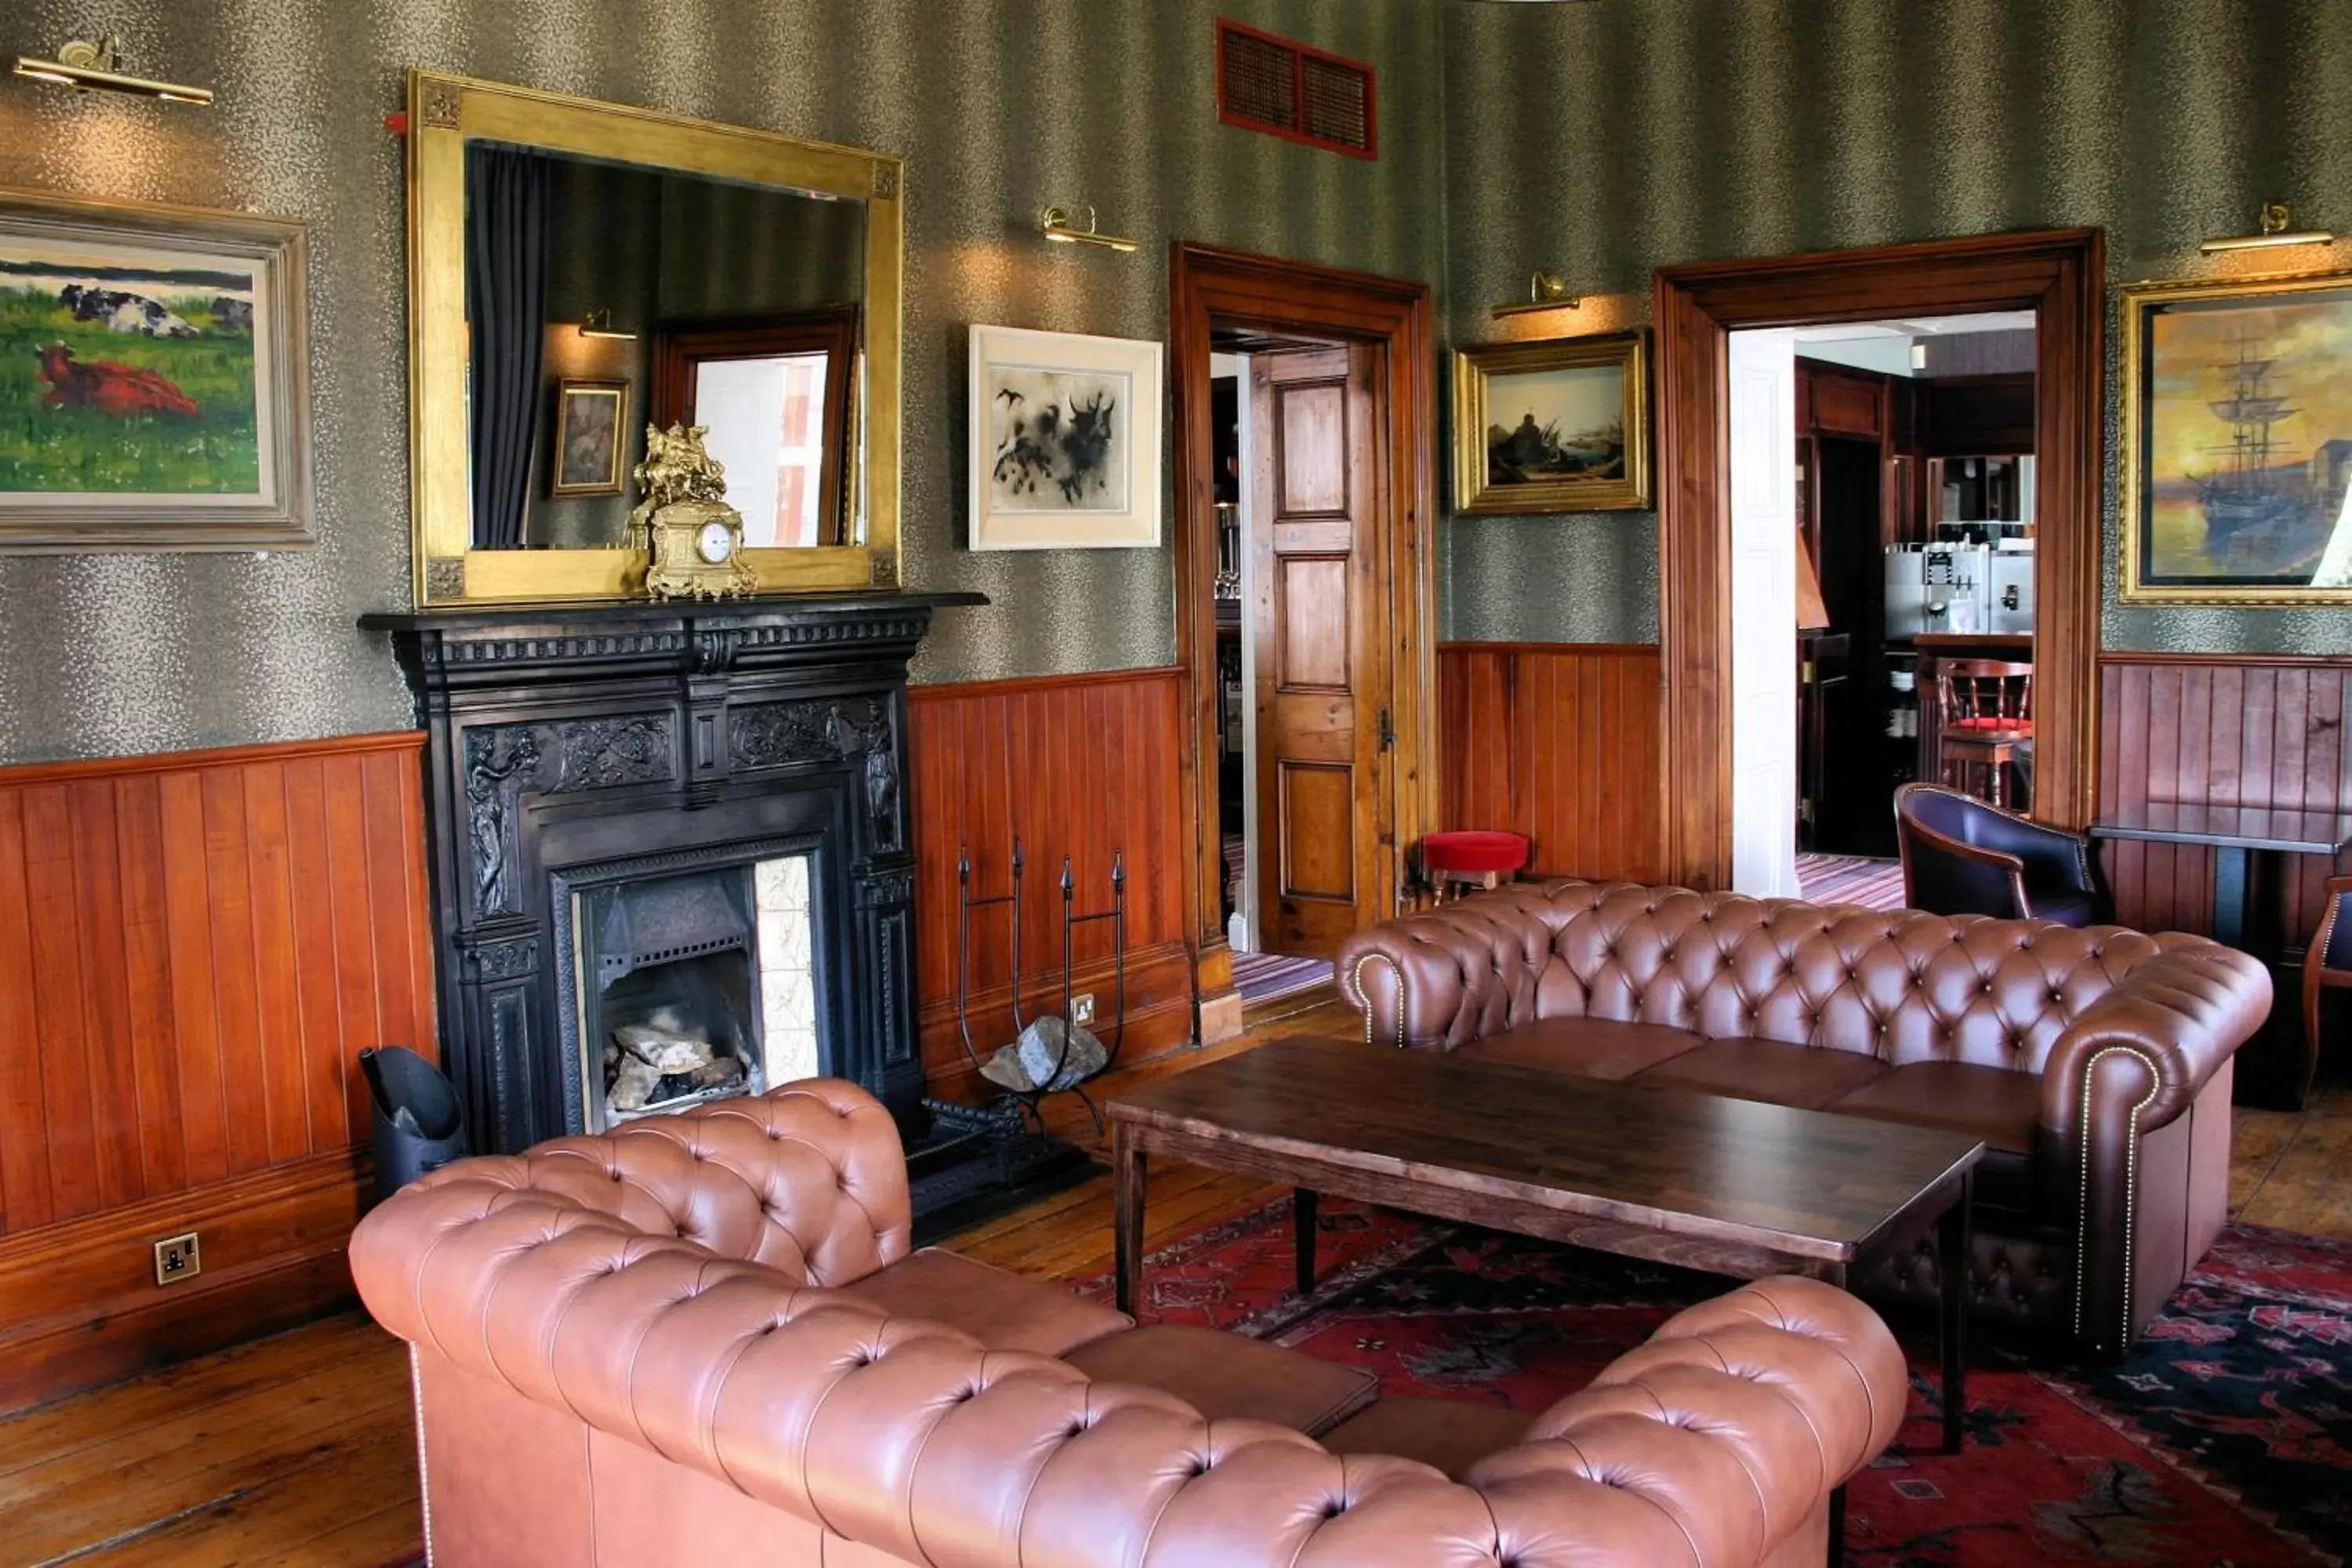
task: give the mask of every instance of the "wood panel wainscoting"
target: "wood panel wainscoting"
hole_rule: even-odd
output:
[[[1531,873],[1651,881],[1666,880],[1665,818],[1660,789],[1662,719],[1660,648],[1653,645],[1453,642],[1438,648],[1441,818],[1447,828],[1507,829],[1532,840]]]
[[[2189,655],[2108,652],[2101,658],[2100,814],[2144,802],[2179,800],[2352,811],[2352,745],[2346,744],[2344,724],[2352,709],[2352,659],[2268,655]],[[2211,851],[2200,847],[2118,841],[2103,847],[2119,922],[2143,929],[2210,932],[2212,921]],[[2343,868],[2316,857],[2289,856],[2268,913],[2289,950],[2300,950],[2317,925],[2325,878]],[[2277,1013],[2294,1012],[2293,998],[2282,997]]]
[[[1113,855],[1122,855],[1127,875],[1128,1021],[1123,1062],[1187,1045],[1193,1037],[1193,977],[1183,898],[1190,841],[1179,763],[1182,670],[1159,668],[909,689],[910,799],[917,859],[916,933],[920,1046],[927,1078],[937,1091],[964,1099],[995,1091],[973,1077],[959,1043],[956,1012],[961,855],[970,855],[974,898],[999,897],[1011,891],[1011,852],[1017,837],[1024,860],[1020,992],[1026,1018],[1045,1005],[1059,1013],[1063,861],[1068,856],[1078,914],[1109,909]],[[970,983],[974,1046],[982,1058],[1012,1038],[1010,909],[1002,905],[972,912]],[[1110,921],[1079,927],[1073,944],[1075,990],[1095,994],[1100,1028],[1113,1018]]]
[[[0,769],[0,1410],[18,1406],[301,1320],[349,1296],[343,1242],[357,1215],[370,1119],[355,1053],[367,1045],[402,1042],[431,1054],[436,1036],[418,770],[422,734],[404,733]],[[155,1284],[152,1242],[192,1229],[200,1235],[200,1273],[166,1288]]]

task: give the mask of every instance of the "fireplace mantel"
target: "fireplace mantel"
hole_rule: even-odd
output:
[[[831,1069],[864,1082],[892,1108],[911,1139],[925,1128],[913,992],[911,843],[904,784],[906,668],[936,608],[985,604],[980,594],[879,594],[675,604],[551,606],[367,615],[360,625],[387,634],[422,710],[439,1002],[446,1063],[465,1101],[474,1149],[507,1152],[580,1129],[566,1087],[552,888],[566,867],[783,839],[818,846],[830,921],[824,935]]]

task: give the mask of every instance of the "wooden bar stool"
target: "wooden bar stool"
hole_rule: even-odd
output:
[[[2000,808],[2009,807],[2007,776],[2017,764],[2021,746],[2030,751],[2033,734],[2032,706],[2033,665],[1993,660],[1946,659],[1937,662],[1937,684],[1940,710],[1939,746],[1944,783]]]
[[[1492,889],[1524,868],[1530,858],[1530,842],[1525,836],[1492,830],[1458,830],[1427,834],[1421,842],[1423,876],[1434,889],[1438,903],[1445,901],[1447,884],[1467,884]]]

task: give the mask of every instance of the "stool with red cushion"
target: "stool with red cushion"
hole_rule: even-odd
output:
[[[1448,883],[1467,883],[1491,889],[1526,867],[1530,857],[1530,840],[1517,834],[1493,830],[1458,830],[1427,834],[1421,842],[1423,874],[1443,902]]]
[[[2021,763],[2020,749],[2030,752],[2033,732],[2032,713],[2032,664],[1992,660],[1947,659],[1937,662],[1936,676],[1941,715],[1939,736],[1945,782],[2000,808],[2009,806],[2007,783],[2010,771]],[[1971,782],[1972,771],[1982,783]]]

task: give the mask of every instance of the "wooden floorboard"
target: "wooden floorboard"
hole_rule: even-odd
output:
[[[408,1562],[420,1546],[415,1453],[404,1346],[354,1312],[0,1422],[0,1563],[47,1568],[385,1568]],[[2247,1220],[2288,1229],[2352,1237],[2352,1205],[2343,1175],[2352,1164],[2352,1089],[2323,1087],[2305,1113],[2237,1112],[2231,1204]],[[1031,1277],[1057,1278],[1109,1271],[1111,1194],[1108,1172],[949,1241],[965,1254]],[[1282,1190],[1245,1178],[1170,1165],[1152,1171],[1148,1246],[1161,1247],[1221,1216],[1282,1196]],[[1253,1029],[1238,1040],[1120,1069],[1103,1092],[1110,1095],[1284,1037],[1360,1032],[1356,1016],[1331,1005]],[[1049,1111],[1055,1131],[1102,1152],[1084,1109],[1070,1101]]]

